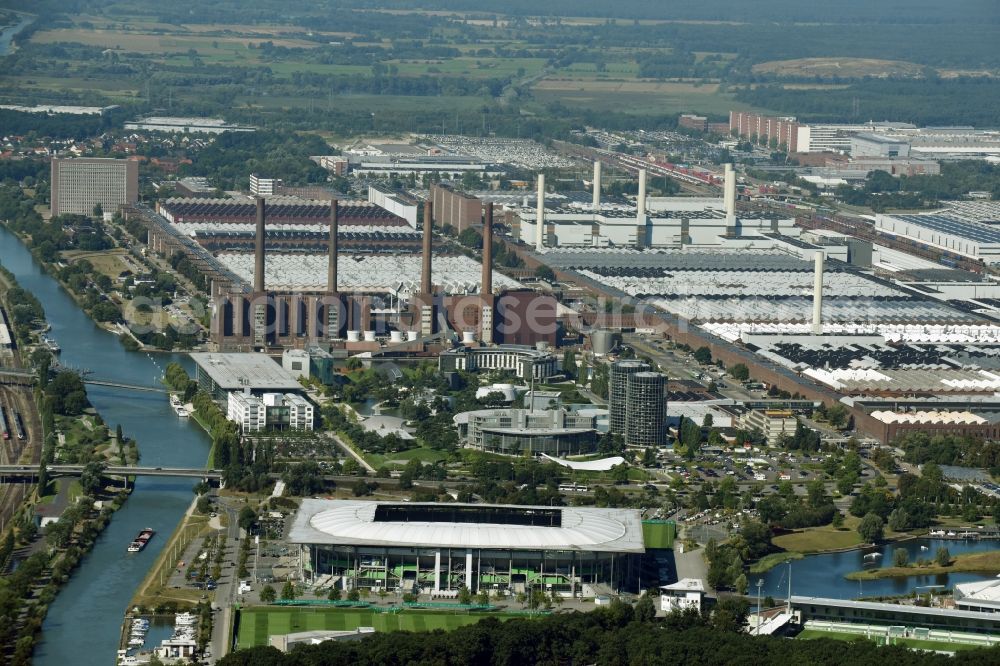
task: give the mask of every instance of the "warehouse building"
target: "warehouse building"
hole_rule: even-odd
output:
[[[315,586],[422,594],[445,598],[456,597],[461,586],[473,592],[486,591],[494,595],[514,595],[539,590],[572,598],[638,590],[641,559],[645,551],[639,512],[635,510],[562,507],[377,502],[304,499],[289,532],[289,542],[300,545],[300,568],[303,579]]]

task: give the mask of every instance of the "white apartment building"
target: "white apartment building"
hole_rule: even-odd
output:
[[[239,424],[243,432],[258,432],[270,429],[314,430],[314,407],[310,402],[301,396],[291,393],[265,393],[260,396],[247,393],[232,392],[228,394],[227,418]]]

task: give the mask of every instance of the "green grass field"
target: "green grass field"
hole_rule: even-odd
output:
[[[673,547],[676,530],[676,525],[671,521],[643,521],[642,526],[644,543],[647,548],[661,549],[669,549]]]
[[[849,548],[859,545],[862,541],[860,536],[854,528],[859,520],[852,516],[845,518],[844,528],[839,530],[828,526],[806,529],[779,536],[772,539],[774,545],[787,551],[792,551],[802,553],[810,553]]]
[[[436,611],[420,611],[408,610],[396,614],[380,613],[365,609],[317,608],[252,608],[239,611],[238,647],[245,648],[267,644],[269,635],[321,630],[353,630],[362,626],[374,627],[377,632],[451,630],[461,626],[472,624],[487,616],[509,619],[510,615],[477,613],[465,614]]]
[[[890,640],[893,644],[921,650],[948,651],[959,651],[976,649],[982,646],[959,643],[913,639],[894,638]],[[841,641],[867,640],[863,633],[852,633],[832,632],[806,629],[799,633],[795,638],[806,640],[824,638]]]

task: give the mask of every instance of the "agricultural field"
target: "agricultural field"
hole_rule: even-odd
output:
[[[748,109],[752,107],[734,101],[731,94],[719,92],[719,84],[709,83],[662,82],[649,80],[588,80],[547,77],[533,86],[532,91],[536,100],[543,103],[558,102],[571,106],[580,105],[599,111],[627,108],[633,114],[672,114],[688,112],[696,112],[719,115],[727,114],[730,109]]]
[[[377,613],[371,609],[351,609],[305,607],[301,608],[246,608],[239,612],[238,644],[241,649],[261,645],[268,645],[268,635],[320,630],[337,631],[348,631],[363,627],[374,627],[377,632],[450,630],[477,622],[485,617],[497,617],[505,620],[512,616],[501,613],[479,613],[407,610],[396,613]]]

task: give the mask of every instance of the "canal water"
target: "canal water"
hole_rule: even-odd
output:
[[[113,519],[50,608],[43,627],[43,637],[33,656],[36,666],[106,666],[114,663],[122,617],[134,592],[193,498],[191,479],[138,478],[132,496]],[[22,243],[4,227],[0,225],[0,263],[14,273],[20,284],[35,294],[42,303],[53,330],[48,334],[62,346],[60,362],[75,368],[91,370],[95,378],[133,385],[158,386],[165,366],[174,360],[190,368],[190,358],[181,354],[148,355],[141,352],[125,352],[115,336],[97,327],[79,308],[55,280],[44,274]],[[90,401],[113,430],[120,423],[126,435],[138,440],[141,464],[149,466],[203,467],[211,445],[207,436],[194,421],[176,417],[164,395],[88,385]],[[128,554],[125,548],[143,527],[152,527],[158,533],[143,552]]]
[[[860,550],[809,556],[791,563],[791,594],[798,596],[811,596],[841,599],[853,599],[861,597],[904,595],[913,591],[928,592],[931,585],[952,588],[955,584],[988,579],[994,576],[971,573],[957,573],[859,581],[848,580],[843,577],[851,572],[878,567],[892,567],[895,549],[903,548],[907,549],[909,562],[913,564],[920,558],[933,559],[939,547],[946,547],[952,556],[965,553],[1000,550],[1000,540],[915,539],[893,544]],[[782,564],[761,575],[750,575],[750,594],[756,594],[757,580],[764,579],[761,594],[784,599],[788,595],[789,564]],[[882,553],[880,558],[864,558],[869,553]]]

